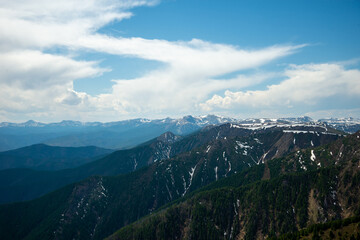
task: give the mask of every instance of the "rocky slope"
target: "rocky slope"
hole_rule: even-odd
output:
[[[360,214],[360,132],[323,147],[297,151],[286,157],[268,161],[263,165],[257,166],[210,185],[179,202],[157,213],[124,228],[113,235],[108,239],[263,239],[298,230],[315,223],[321,223]]]

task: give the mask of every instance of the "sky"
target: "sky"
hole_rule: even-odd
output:
[[[242,119],[253,117],[287,117],[307,115],[315,119],[334,117],[360,117],[360,0],[132,0],[60,0],[56,1],[38,0],[0,0],[0,121],[22,122],[30,119],[43,122],[57,122],[63,120],[94,121],[108,122],[134,118],[159,118],[214,114]]]

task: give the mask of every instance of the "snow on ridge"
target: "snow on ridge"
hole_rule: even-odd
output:
[[[259,144],[263,144],[258,138],[254,138],[255,141]]]
[[[207,148],[206,153],[208,153],[210,151],[211,147],[211,145],[208,145]]]
[[[299,130],[283,130],[284,133],[293,133],[297,134],[302,133],[309,133],[309,131]]]
[[[195,165],[192,169],[191,167],[191,171],[189,173],[190,177],[189,184],[186,188],[183,194],[181,195],[184,196],[190,187],[192,183],[193,178],[197,165]],[[186,182],[185,183],[186,185]]]
[[[245,149],[243,148],[248,149],[246,148],[252,149],[253,147],[245,144],[247,144],[247,142],[241,143],[243,142],[237,141],[236,140],[237,145],[242,149]]]

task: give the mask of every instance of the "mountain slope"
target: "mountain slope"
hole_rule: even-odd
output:
[[[360,132],[326,146],[298,151],[284,158],[269,161],[265,166],[256,166],[242,173],[237,174],[213,184],[198,192],[191,197],[166,209],[122,229],[108,239],[262,239],[297,230],[314,223],[319,223],[360,214]],[[269,170],[270,180],[261,180],[265,175]]]
[[[354,240],[360,239],[360,215],[358,216],[352,217],[339,220],[330,221],[325,223],[314,224],[307,228],[303,229],[300,231],[284,234],[279,237],[273,237],[272,239],[315,239],[356,239]]]
[[[0,209],[0,224],[4,229],[0,231],[0,238],[5,239],[11,238],[16,239],[26,238],[31,239],[56,237],[58,239],[102,239],[121,227],[133,222],[172,201],[188,195],[193,191],[215,181],[219,183],[225,178],[230,179],[233,174],[248,169],[262,169],[255,171],[249,181],[260,180],[264,176],[265,163],[279,153],[285,154],[299,148],[299,146],[310,147],[312,143],[326,143],[338,138],[338,135],[329,134],[325,132],[316,134],[316,131],[308,132],[302,128],[304,132],[296,133],[278,127],[253,130],[239,128],[233,125],[227,124],[199,132],[201,138],[196,134],[190,138],[185,138],[176,142],[186,148],[196,145],[194,139],[200,139],[206,138],[210,139],[206,144],[190,151],[180,154],[173,158],[160,160],[149,166],[129,174],[111,177],[93,177],[80,183],[69,186],[34,201],[18,204],[3,205]],[[35,222],[25,219],[32,219],[31,215],[36,213],[35,209],[23,220],[21,213],[32,206],[39,206],[38,202],[43,202],[47,198],[55,198],[57,194],[61,200],[57,207],[46,208],[47,215],[34,216]],[[27,230],[18,232],[15,227],[23,224]],[[281,148],[281,143],[290,147],[286,150]],[[7,220],[5,216],[12,216]],[[294,144],[294,135],[297,139]],[[314,130],[313,125],[310,129]],[[268,153],[271,149],[272,154]]]
[[[76,167],[95,160],[98,158],[111,153],[113,150],[99,148],[97,147],[58,147],[48,146],[44,144],[38,144],[10,151],[0,152],[0,170],[11,168],[28,168],[38,170],[56,170]]]
[[[225,144],[222,151],[213,153],[213,149],[208,149],[208,154],[214,162],[217,158],[224,160],[219,163],[212,163],[210,173],[211,177],[201,180],[204,185],[216,179],[216,174],[227,175],[231,174],[244,166],[249,167],[272,158],[281,156],[297,149],[320,145],[333,141],[339,137],[334,130],[315,125],[267,125],[245,126],[230,124],[225,124],[215,127],[207,127],[197,133],[181,138],[170,133],[166,133],[155,139],[132,149],[117,151],[101,159],[73,169],[51,172],[20,169],[12,169],[0,171],[0,194],[0,203],[30,200],[73,182],[79,181],[93,175],[107,176],[128,173],[157,161],[170,158],[178,154],[183,153],[217,140],[220,148]],[[242,139],[232,139],[232,143],[226,140],[237,136],[246,138]],[[237,161],[238,156],[242,156],[243,161]],[[215,167],[219,172],[215,174]],[[197,181],[197,173],[194,179]],[[207,162],[202,160],[204,165]]]
[[[155,161],[169,157],[169,144],[173,141],[167,142],[166,138],[160,137],[144,145],[132,149],[116,151],[100,159],[75,168],[56,171],[42,171],[27,169],[9,169],[0,171],[0,202],[4,203],[7,202],[21,201],[33,199],[61,187],[74,182],[79,181],[93,175],[114,175],[131,172],[137,169],[148,165]],[[177,138],[174,134],[172,138]]]

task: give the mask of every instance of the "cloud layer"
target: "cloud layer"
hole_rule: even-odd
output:
[[[114,21],[121,21],[132,17],[131,9],[136,7],[157,5],[160,1],[146,0],[93,0],[69,1],[21,0],[20,2],[0,1],[0,121],[33,119],[51,121],[65,119],[94,120],[104,121],[136,117],[155,117],[160,116],[205,113],[212,111],[236,114],[241,113],[241,109],[251,107],[260,111],[270,108],[295,107],[299,105],[314,105],[321,99],[342,95],[357,97],[356,93],[360,92],[359,69],[347,69],[341,64],[326,64],[293,65],[281,72],[269,73],[240,74],[232,78],[223,78],[224,75],[245,70],[258,68],[275,60],[295,53],[307,45],[277,45],[260,49],[246,50],[236,46],[213,43],[198,39],[187,41],[170,41],[159,39],[130,38],[114,37],[98,33],[99,29]],[[163,63],[162,67],[155,69],[136,79],[114,79],[111,92],[94,96],[74,90],[73,84],[77,79],[99,78],[112,68],[99,68],[99,62],[74,60],[84,51],[89,51],[122,56],[129,56]],[[287,78],[280,83],[268,86],[267,90],[257,91],[245,91],[249,87],[269,81],[274,75]]]
[[[293,65],[282,74],[287,78],[278,84],[268,86],[266,90],[252,91],[242,91],[234,92],[228,89],[223,96],[215,95],[210,99],[201,105],[204,109],[209,110],[216,108],[225,108],[227,109],[248,106],[261,109],[264,108],[283,106],[288,108],[297,107],[300,105],[313,105],[317,104],[319,100],[334,97],[352,97],[359,98],[360,88],[360,71],[357,69],[345,69],[343,65],[332,63],[334,64],[319,64]]]

